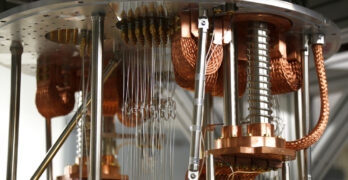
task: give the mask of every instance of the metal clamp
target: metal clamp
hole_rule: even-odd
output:
[[[209,22],[207,17],[200,17],[198,20],[198,27],[199,29],[203,29],[204,32],[208,32],[207,31],[209,27]]]
[[[311,39],[311,43],[314,44],[319,44],[324,45],[325,43],[325,35],[323,34],[316,34],[312,35]]]
[[[197,171],[188,171],[188,179],[191,180],[198,180],[199,176],[198,178],[199,172]]]

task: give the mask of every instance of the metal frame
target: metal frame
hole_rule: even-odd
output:
[[[31,180],[38,180],[53,158],[59,150],[75,127],[82,115],[85,108],[81,105],[76,112],[63,131],[54,144],[47,153],[45,157],[31,178]],[[105,69],[103,75],[103,84],[107,80],[117,66],[120,65],[120,61],[116,62],[113,59]],[[91,103],[91,95],[87,93],[87,99],[86,106],[89,106]]]
[[[58,44],[51,42],[45,38],[44,34],[56,29],[64,25],[67,28],[90,29],[91,22],[87,18],[94,12],[105,12],[107,21],[116,21],[118,13],[109,7],[109,3],[117,3],[122,1],[115,0],[107,1],[98,1],[94,0],[84,1],[65,0],[67,1],[53,0],[48,1],[39,1],[22,5],[4,12],[0,14],[0,34],[3,35],[0,39],[0,53],[7,52],[13,41],[21,41],[25,47],[24,51],[28,53],[38,54],[50,50],[60,48]],[[236,0],[236,5],[238,9],[237,13],[246,13],[250,12],[257,13],[271,13],[280,15],[291,20],[293,24],[291,31],[296,34],[309,33],[307,34],[320,33],[327,34],[326,39],[330,45],[326,48],[325,54],[327,58],[337,51],[340,45],[338,38],[340,34],[339,30],[333,23],[322,16],[308,9],[287,2],[275,0],[262,1],[256,0]],[[52,159],[76,124],[82,112],[80,109],[65,129],[54,145],[49,150],[43,162],[32,178],[33,179],[37,178],[42,174],[43,170]],[[207,1],[192,0],[189,2],[182,0],[170,0],[165,2],[167,7],[173,7],[171,11],[177,11],[183,7],[185,7],[190,3],[200,3],[206,7],[210,7],[222,4],[226,4],[224,0],[219,0],[215,2]],[[198,110],[195,114],[195,121],[201,119],[202,111],[203,107],[199,105],[195,111]],[[195,99],[195,104],[202,104],[204,93]],[[105,34],[107,38],[111,38],[112,27],[106,29]],[[200,137],[197,130],[200,124],[195,124],[192,128],[195,132],[196,136]],[[71,12],[78,12],[68,18],[64,16],[58,16],[61,14],[71,14]],[[201,81],[196,82],[201,87],[204,81],[200,77]],[[197,88],[200,92],[204,91],[204,82],[202,88]],[[199,142],[200,138],[193,138],[193,142]],[[193,152],[191,157],[196,157],[197,152]],[[100,93],[96,99],[101,102]],[[201,58],[206,54],[200,51]],[[205,49],[201,47],[201,37],[200,40],[200,50]],[[100,78],[101,70],[99,69],[98,73]],[[31,36],[24,36],[31,32]],[[13,126],[18,126],[18,123],[10,121],[16,124]],[[87,21],[78,21],[81,18]],[[17,154],[17,151],[8,151]],[[36,67],[34,62],[31,67]],[[18,135],[18,130],[13,133]],[[18,29],[15,33],[12,29]],[[101,90],[100,83],[96,83],[99,84],[99,90]],[[190,159],[193,160],[196,164],[196,159]],[[38,23],[33,26],[33,22]],[[67,48],[73,47],[69,45]],[[14,73],[13,69],[10,73]],[[8,168],[13,165],[11,163]],[[13,137],[18,139],[18,136]],[[54,24],[51,22],[58,22]],[[10,128],[15,130],[17,128]]]

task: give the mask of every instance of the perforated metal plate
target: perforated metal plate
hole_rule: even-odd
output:
[[[18,41],[22,42],[24,48],[25,58],[23,58],[23,71],[31,74],[35,74],[35,60],[39,54],[49,51],[54,51],[67,46],[47,40],[45,36],[48,32],[60,29],[91,29],[90,22],[90,15],[96,12],[101,12],[105,13],[105,38],[119,40],[118,30],[115,25],[122,10],[126,10],[150,3],[163,4],[166,8],[169,15],[174,15],[184,9],[190,7],[197,7],[198,3],[204,7],[210,8],[225,4],[223,0],[211,1],[201,1],[195,0],[185,1],[181,0],[150,1],[92,0],[84,1],[62,0],[44,0],[22,5],[18,7],[14,8],[0,14],[0,56],[1,58],[0,63],[8,67],[10,63],[10,55],[9,48],[12,41]],[[235,0],[238,9],[235,13],[267,13],[282,16],[292,21],[292,27],[289,33],[300,35],[304,33],[311,34],[322,33],[326,35],[325,55],[327,58],[334,54],[338,49],[340,45],[340,34],[339,30],[330,20],[326,19],[321,15],[310,10],[287,2],[276,0],[258,1],[260,0]],[[77,46],[69,45],[73,48],[77,50]]]

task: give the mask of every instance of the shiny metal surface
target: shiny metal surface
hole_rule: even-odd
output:
[[[263,22],[254,22],[250,24],[249,34],[248,51],[249,62],[248,67],[248,78],[247,83],[248,93],[249,113],[248,118],[250,119],[250,123],[271,123],[272,119],[272,114],[271,93],[270,86],[271,88],[270,77],[270,69],[269,46],[269,33],[268,24]]]
[[[213,154],[210,154],[206,152],[209,150],[214,149],[214,139],[215,141],[214,134],[214,130],[215,129],[210,126],[214,124],[213,115],[213,97],[208,93],[207,92],[204,103],[204,124],[205,134],[204,141],[205,147],[204,152],[205,150],[206,176],[206,180],[215,180],[215,175],[214,158]]]
[[[289,162],[284,162],[282,166],[282,180],[290,180],[290,169]]]
[[[7,169],[6,180],[16,180],[17,170],[18,145],[19,127],[20,102],[21,75],[21,59],[23,48],[21,43],[16,41],[12,43],[10,48],[11,54],[11,91],[10,104],[9,127],[8,145],[7,164]]]
[[[48,165],[64,143],[66,139],[67,139],[69,135],[74,129],[77,123],[81,117],[84,111],[83,106],[80,106],[76,112],[63,131],[54,144],[47,153],[45,157],[31,178],[31,180],[38,180]],[[111,61],[105,69],[103,75],[103,84],[107,80],[113,71],[120,63],[120,61],[117,62]],[[91,97],[88,93],[87,98],[86,106],[89,106],[91,102]]]
[[[198,20],[199,35],[198,52],[198,57],[196,69],[194,101],[193,117],[191,129],[191,137],[190,152],[188,172],[188,179],[198,179],[198,174],[200,158],[201,132],[201,124],[203,119],[203,115],[205,87],[206,57],[206,47],[207,39],[209,24],[207,14],[207,10],[203,9],[205,10],[200,10],[200,17]]]
[[[238,65],[237,52],[236,47],[237,43],[235,43],[236,38],[234,38],[234,29],[232,21],[231,22],[231,41],[228,46],[224,46],[224,58],[223,62],[224,68],[224,118],[224,124],[225,126],[238,125],[238,96],[239,98],[238,89]]]
[[[303,39],[302,64],[303,81],[301,89],[302,99],[301,98],[302,108],[302,127],[303,135],[305,135],[309,134],[310,130],[311,130],[309,126],[310,126],[310,102],[309,97],[310,99],[309,88],[309,37],[305,34],[302,39]],[[311,147],[308,148],[303,150],[304,158],[303,166],[304,168],[304,180],[310,180],[311,178],[311,169],[310,171],[311,163]],[[319,35],[317,39],[319,43],[324,43],[324,37],[320,35]]]
[[[310,120],[309,87],[309,37],[305,34],[302,39],[303,43],[302,58],[302,67],[303,81],[301,89],[297,92],[295,92],[295,114],[296,136],[297,139],[301,138],[309,133],[310,130],[309,125]],[[311,179],[310,167],[311,161],[311,148],[301,150],[297,152],[297,164],[298,178],[302,179],[307,180]],[[316,36],[314,39],[316,39],[321,42],[323,37]]]
[[[88,180],[100,180],[101,176],[101,169],[102,147],[102,140],[103,118],[103,111],[102,107],[103,101],[103,84],[102,80],[103,50],[103,42],[104,14],[99,14],[92,15],[92,54],[91,59],[92,63],[91,70],[92,68],[91,79],[91,132],[90,137],[91,141],[90,146],[90,166]]]
[[[46,152],[48,152],[52,145],[52,136],[51,119],[46,119],[46,125],[45,123],[46,127]],[[46,174],[47,180],[53,180],[53,170],[52,163],[49,163],[48,168],[47,166]]]
[[[126,3],[120,0],[113,0],[109,1],[103,0],[100,1],[92,0],[81,1],[69,0],[62,1],[58,0],[41,0],[16,7],[0,14],[0,53],[7,53],[9,47],[12,41],[22,41],[24,46],[24,52],[33,58],[23,59],[23,72],[30,74],[35,75],[36,61],[29,60],[35,58],[40,54],[49,50],[62,48],[60,44],[51,41],[46,39],[45,35],[50,32],[59,29],[82,29],[91,30],[91,23],[89,18],[94,11],[105,12],[105,39],[111,39],[116,29],[115,24],[123,8],[128,8],[134,6],[137,1],[129,1]],[[264,13],[275,14],[291,20],[292,26],[289,33],[291,33],[301,37],[302,33],[313,34],[321,33],[326,35],[326,42],[324,55],[327,58],[334,54],[338,49],[340,45],[340,32],[336,25],[321,15],[309,9],[293,4],[284,1],[274,0],[261,1],[257,0],[236,0],[235,2],[238,9],[235,13]],[[210,8],[223,5],[226,1],[218,0],[213,2],[207,0],[203,1],[193,0],[188,1],[180,0],[168,0],[163,2],[167,8],[169,14],[174,14],[188,7],[193,3],[199,3],[205,7]],[[1,59],[0,64],[7,66],[9,64],[8,59]],[[69,45],[71,48],[76,49],[74,45]],[[141,2],[150,2],[150,0]]]

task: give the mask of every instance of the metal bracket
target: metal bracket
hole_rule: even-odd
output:
[[[311,43],[314,44],[319,44],[324,45],[325,43],[325,35],[323,34],[316,34],[312,35],[311,39]]]
[[[188,171],[188,179],[191,180],[198,180],[199,177],[197,176],[199,175],[198,171]]]
[[[198,20],[198,27],[199,29],[203,29],[203,32],[207,32],[207,31],[209,27],[209,22],[207,17],[200,17]]]

